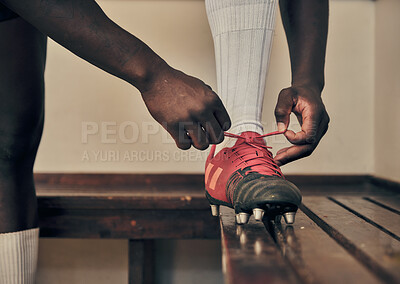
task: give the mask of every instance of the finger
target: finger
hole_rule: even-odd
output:
[[[295,114],[297,119],[300,125],[303,125],[303,119],[301,115],[302,114],[296,113]]]
[[[325,135],[328,129],[330,120],[329,116],[326,114],[322,120],[321,123],[320,129],[322,129],[322,131],[320,137],[318,141]]]
[[[231,121],[228,113],[219,97],[214,93],[216,97],[215,100],[215,106],[214,115],[221,128],[223,131],[227,131],[231,126]]]
[[[315,143],[318,137],[318,132],[323,117],[322,116],[320,111],[315,111],[306,109],[303,111],[302,118],[303,122],[302,127],[300,131],[296,133],[292,131],[287,131],[285,134],[286,138],[293,144],[298,145],[311,144]]]
[[[191,139],[186,132],[183,131],[176,134],[176,139],[173,135],[173,137],[178,148],[182,150],[188,150],[191,146],[192,144]]]
[[[172,126],[167,128],[167,130],[170,134],[174,140],[178,148],[182,150],[186,150],[190,148],[192,144],[191,138],[188,135],[185,128],[184,129],[184,125],[178,124]]]
[[[293,104],[293,98],[295,94],[294,90],[290,88],[286,89],[283,89],[280,93],[278,97],[278,101],[276,106],[275,109],[275,114],[278,130],[279,131],[285,131],[287,128],[289,124],[290,118],[290,113],[292,112]]]
[[[209,144],[209,142],[207,136],[205,132],[201,126],[200,123],[194,123],[189,126],[186,126],[186,130],[192,142],[192,145],[196,148],[200,150],[204,150],[208,148]]]
[[[303,158],[308,156],[312,153],[316,146],[312,145],[301,145],[299,146],[293,146],[279,150],[277,154],[274,158],[274,159],[278,166],[281,166],[298,159]]]
[[[203,128],[204,128],[209,139],[209,143],[213,144],[217,144],[221,143],[224,139],[224,134],[222,129],[220,125],[214,116],[207,121],[208,122],[202,123]]]
[[[322,120],[318,128],[319,130],[316,141],[312,144],[309,144],[293,146],[279,150],[276,155],[274,159],[277,163],[280,166],[301,158],[308,156],[312,153],[319,143],[321,139],[327,131],[329,122],[329,116],[326,114]]]

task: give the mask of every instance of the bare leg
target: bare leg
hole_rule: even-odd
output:
[[[47,37],[38,31],[32,26],[20,18],[14,18],[0,23],[0,153],[0,233],[9,233],[0,235],[0,259],[1,279],[9,283],[33,283],[35,263],[35,256],[32,263],[13,263],[9,258],[7,262],[2,268],[2,260],[12,257],[16,261],[30,261],[26,254],[33,254],[26,245],[21,246],[26,239],[31,243],[37,243],[37,232],[26,235],[29,229],[38,227],[36,198],[33,177],[33,167],[43,128],[44,112],[44,73],[46,53],[46,45]],[[8,267],[30,267],[28,274]],[[13,249],[13,244],[20,245],[21,247]]]

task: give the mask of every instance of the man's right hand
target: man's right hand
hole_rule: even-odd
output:
[[[0,0],[8,7],[44,33],[71,51],[89,62],[118,77],[128,82],[139,89],[148,108],[153,117],[171,134],[179,148],[188,149],[192,145],[199,149],[206,149],[209,144],[215,144],[223,141],[223,130],[227,130],[230,126],[230,119],[222,103],[216,94],[203,82],[170,67],[152,50],[143,42],[117,25],[108,18],[94,0],[83,1],[79,0],[60,1],[54,0],[43,1],[39,0],[24,1],[18,0]]]
[[[168,131],[175,141],[178,148],[185,150],[190,148],[192,144],[196,148],[202,150],[206,149],[211,144],[218,144],[224,140],[223,131],[228,130],[231,124],[229,116],[219,97],[213,92],[211,88],[199,79],[189,76],[180,71],[174,69],[169,66],[165,66],[162,70],[158,70],[157,75],[152,77],[146,89],[142,90],[142,96],[147,107],[152,116]]]

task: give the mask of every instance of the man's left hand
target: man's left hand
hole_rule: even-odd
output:
[[[316,88],[305,86],[292,86],[281,91],[279,95],[277,104],[275,110],[276,119],[279,131],[285,131],[284,135],[294,146],[289,147],[279,150],[274,158],[277,164],[280,166],[301,158],[308,156],[312,153],[327,130],[330,119],[327,113],[321,98],[321,92]],[[290,115],[292,112],[296,115],[301,127],[301,131],[295,132],[287,129],[290,121]]]

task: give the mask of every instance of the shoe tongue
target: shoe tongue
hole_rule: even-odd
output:
[[[249,142],[257,144],[266,145],[265,141],[264,140],[259,133],[249,131],[245,132],[244,132],[239,135],[245,139],[237,139],[235,146],[242,144],[246,142]]]

